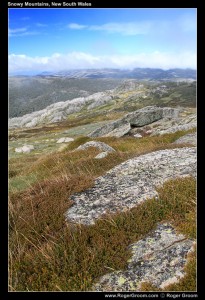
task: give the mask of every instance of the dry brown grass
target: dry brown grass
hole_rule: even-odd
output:
[[[117,151],[109,154],[106,158],[99,160],[94,158],[99,151],[92,148],[82,151],[71,152],[68,147],[64,152],[47,155],[43,155],[32,163],[32,156],[28,155],[24,162],[18,159],[11,159],[11,170],[18,170],[16,174],[12,174],[9,205],[9,289],[15,291],[52,291],[56,290],[69,291],[79,291],[90,290],[93,282],[100,276],[109,272],[109,268],[117,270],[125,268],[130,255],[125,247],[141,238],[157,225],[158,221],[171,220],[178,230],[189,236],[194,237],[196,232],[195,221],[195,185],[193,179],[181,179],[164,185],[164,188],[159,190],[160,202],[153,199],[147,201],[138,207],[125,213],[119,213],[98,221],[92,226],[80,226],[74,227],[65,222],[65,213],[72,203],[69,199],[70,195],[90,187],[96,177],[102,175],[111,168],[131,157],[159,149],[177,148],[170,143],[185,132],[158,137],[146,137],[139,140],[127,137],[122,139],[112,138],[103,138],[95,139],[106,142]],[[19,177],[26,181],[24,185],[15,187],[14,183],[18,184]],[[86,141],[83,137],[76,141],[75,147]],[[184,290],[188,289],[187,283],[184,283]],[[33,182],[29,176],[34,176]],[[194,264],[191,269],[194,274]]]
[[[64,291],[85,290],[90,290],[93,282],[100,276],[110,271],[110,269],[116,270],[125,268],[130,254],[127,250],[127,246],[143,237],[160,222],[164,220],[170,220],[175,225],[179,221],[182,225],[187,220],[187,212],[195,210],[195,184],[193,179],[189,178],[173,180],[167,183],[159,190],[160,200],[151,199],[136,207],[129,211],[112,215],[97,221],[95,225],[89,226],[77,226],[73,232],[73,227],[65,222],[64,213],[71,204],[66,196],[70,193],[83,189],[91,184],[88,180],[82,184],[82,178],[77,178],[71,182],[65,178],[60,182],[50,182],[40,187],[36,185],[35,189],[31,193],[11,197],[10,206],[10,278],[10,286],[15,290],[58,290],[56,286]],[[188,274],[188,279],[183,285],[183,290],[189,290],[187,283],[192,280]],[[196,269],[194,263],[188,267],[193,275]],[[196,227],[194,219],[188,227]],[[188,237],[190,232],[194,232],[193,228],[186,231]],[[173,196],[178,200],[173,203]]]

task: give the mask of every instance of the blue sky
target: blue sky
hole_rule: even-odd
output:
[[[58,9],[37,9],[30,8],[26,9],[9,9],[9,72],[17,74],[29,72],[58,71],[68,69],[93,68],[106,68],[110,67],[117,68],[155,67],[166,69],[178,67],[181,68],[196,68],[196,17],[197,13],[196,9],[185,8],[177,9],[167,8],[169,9],[104,9],[66,9],[62,8]]]

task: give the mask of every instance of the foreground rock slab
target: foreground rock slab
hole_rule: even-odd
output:
[[[149,282],[157,288],[165,288],[170,284],[178,282],[180,278],[183,278],[185,274],[183,270],[187,260],[187,255],[193,250],[195,241],[187,239],[181,234],[177,234],[172,226],[168,223],[159,224],[156,229],[148,236],[129,246],[132,256],[128,263],[127,269],[123,271],[116,271],[102,276],[97,283],[93,286],[93,290],[102,291],[140,291],[141,282]]]
[[[66,218],[68,222],[87,224],[87,225],[94,224],[96,219],[100,218],[107,212],[112,213],[129,209],[136,206],[148,198],[151,198],[157,195],[156,187],[161,185],[166,181],[172,178],[187,176],[196,176],[196,147],[188,148],[167,149],[154,152],[131,159],[119,165],[112,169],[103,176],[96,179],[95,184],[92,188],[88,189],[81,193],[76,193],[70,197],[74,204],[66,213]]]

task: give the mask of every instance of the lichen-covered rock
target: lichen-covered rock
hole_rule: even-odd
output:
[[[66,214],[66,219],[70,222],[86,224],[94,224],[95,220],[101,217],[107,212],[113,213],[129,209],[148,199],[157,195],[156,187],[163,184],[167,180],[178,177],[189,176],[196,176],[196,150],[195,146],[190,148],[182,148],[162,150],[139,156],[140,157],[133,158],[119,165],[112,169],[103,176],[96,179],[95,184],[92,188],[88,189],[81,193],[77,193],[71,196],[73,203],[73,207],[69,208]]]
[[[188,143],[196,146],[197,142],[197,139],[196,132],[194,133],[188,134],[181,137],[174,142],[176,144],[184,143]]]
[[[89,134],[90,137],[109,136],[115,136],[119,137],[124,135],[129,132],[130,128],[131,130],[131,125],[140,126],[141,126],[145,125],[162,118],[162,108],[158,108],[154,106],[149,106],[147,107],[128,114],[124,117],[123,118],[110,123],[102,126]]]
[[[158,122],[154,123],[155,128],[152,128],[153,132],[152,132],[151,136],[160,135],[171,133],[174,133],[178,131],[187,130],[192,129],[197,127],[197,117],[195,113],[192,114],[188,116],[172,119],[171,120],[166,118],[165,118]]]
[[[182,131],[185,130],[183,131],[189,130],[195,128],[196,128],[196,123],[188,123],[190,124],[186,124],[171,126],[170,128],[159,130],[155,132],[152,134],[150,135],[154,136],[157,135],[161,135],[170,133],[174,133],[178,131]]]
[[[84,144],[79,146],[76,150],[84,150],[90,147],[94,147],[99,149],[100,150],[108,152],[112,152],[115,151],[113,148],[106,144],[102,142],[90,141],[91,142],[87,142]]]
[[[180,110],[176,108],[171,108],[167,107],[163,108],[155,106],[148,106],[141,109],[139,109],[133,112],[128,114],[122,118],[113,122],[107,124],[102,126],[89,134],[90,137],[109,136],[113,136],[120,137],[126,134],[130,131],[131,127],[142,127],[162,119],[165,118],[177,118],[178,115]]]
[[[121,137],[128,133],[130,131],[131,127],[129,123],[124,123],[126,124],[122,124],[118,126],[114,129],[106,134],[102,135],[105,137],[113,136],[114,137]]]
[[[186,263],[188,253],[193,251],[194,241],[186,238],[181,234],[177,234],[172,226],[167,223],[159,224],[155,230],[148,236],[129,246],[132,255],[128,262],[127,270],[121,271],[116,271],[105,275],[100,278],[97,283],[93,286],[93,290],[102,291],[140,291],[141,282],[149,282],[157,288],[164,288],[170,284],[178,282],[180,278],[184,277],[185,274],[183,269]]]

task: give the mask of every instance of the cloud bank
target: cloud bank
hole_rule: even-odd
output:
[[[116,33],[124,35],[130,35],[130,36],[134,35],[143,34],[147,34],[151,28],[152,27],[152,23],[148,21],[144,22],[129,22],[119,23],[115,22],[111,23],[107,23],[100,25],[84,25],[75,23],[71,23],[67,25],[67,28],[76,30],[80,30],[85,29],[93,31],[103,31],[109,33]]]
[[[9,74],[15,73],[16,74],[24,72],[37,72],[50,71],[55,72],[67,69],[100,68],[118,68],[131,69],[139,67],[144,68],[144,67],[168,69],[173,68],[189,68],[196,69],[196,54],[191,52],[185,52],[176,54],[172,53],[165,53],[156,51],[151,53],[141,53],[134,55],[122,55],[96,56],[88,53],[80,52],[73,52],[66,54],[54,53],[53,55],[44,57],[32,57],[25,55],[21,55],[13,54],[9,55]]]

